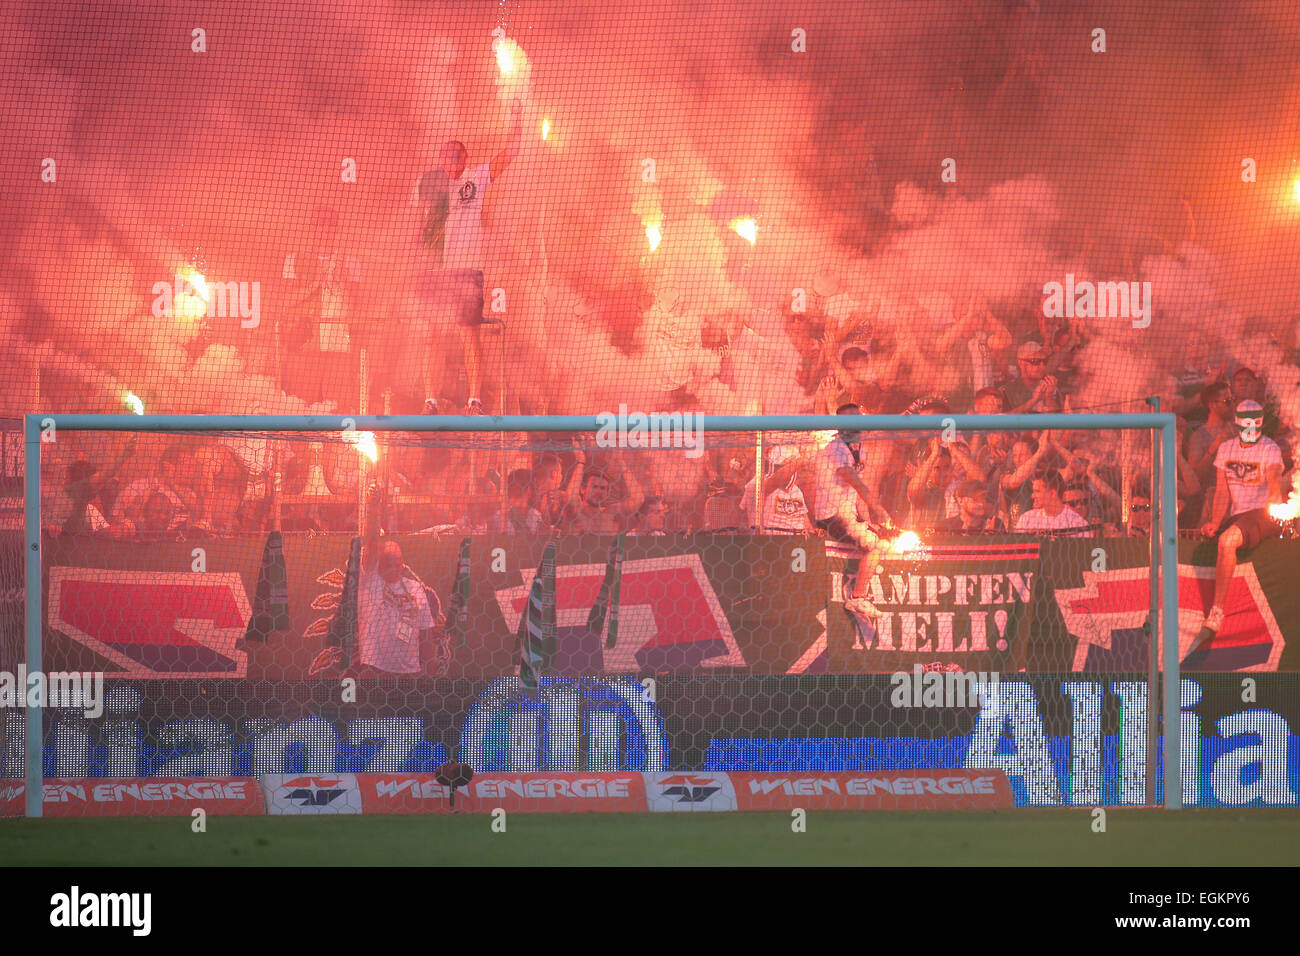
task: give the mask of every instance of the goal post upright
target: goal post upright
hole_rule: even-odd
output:
[[[1161,604],[1167,612],[1158,616],[1163,642],[1164,804],[1167,809],[1181,809],[1183,801],[1181,783],[1177,549],[1176,478],[1176,419],[1170,412],[1139,413],[876,416],[815,415],[697,416],[696,425],[702,432],[819,432],[847,430],[866,432],[986,431],[1037,432],[1048,430],[1150,430],[1158,432],[1160,450],[1160,558]],[[26,414],[25,506],[26,652],[29,672],[42,666],[41,507],[40,454],[43,428],[58,432],[130,432],[183,433],[232,431],[299,432],[389,431],[439,433],[503,432],[596,432],[609,425],[607,416],[598,416],[258,415]],[[26,708],[26,813],[33,817],[41,815],[42,775],[42,739],[41,708]],[[1153,688],[1148,688],[1148,713],[1154,715]]]
[[[25,608],[25,660],[29,672],[42,669],[43,639],[43,601],[41,549],[41,416],[30,414],[25,416],[24,500]],[[25,713],[25,815],[30,818],[43,816],[43,788],[42,753],[43,745],[42,708],[28,706]]]

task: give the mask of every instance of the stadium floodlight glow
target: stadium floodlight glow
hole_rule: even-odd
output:
[[[1125,713],[1146,711],[1151,721],[1163,716],[1163,756],[1163,806],[1174,810],[1183,807],[1181,746],[1180,663],[1176,499],[1177,434],[1174,414],[1150,412],[1137,414],[1047,414],[878,416],[806,415],[698,416],[694,427],[706,433],[736,433],[744,438],[719,438],[760,448],[768,433],[797,434],[810,449],[818,432],[856,432],[864,435],[864,441],[910,438],[925,434],[995,432],[1148,432],[1158,439],[1152,445],[1153,472],[1160,477],[1154,504],[1160,518],[1151,537],[1149,619],[1157,620],[1164,651],[1149,662],[1162,661],[1162,709],[1157,711],[1150,681],[1146,708],[1138,708],[1138,689],[1126,684],[1115,693],[1126,692]],[[30,673],[41,669],[45,652],[42,550],[42,493],[60,493],[62,478],[45,486],[42,481],[43,446],[69,433],[144,432],[195,437],[213,433],[244,433],[261,437],[278,431],[303,441],[303,433],[329,432],[369,455],[367,437],[377,445],[379,433],[397,432],[454,435],[565,433],[596,435],[606,425],[601,416],[263,415],[170,415],[130,414],[28,414],[25,418],[25,664]],[[26,777],[25,808],[28,816],[42,816],[44,746],[43,706],[26,707],[25,738]],[[932,548],[931,542],[898,538],[894,545],[908,555]],[[625,607],[624,632],[631,628],[636,617]],[[1135,748],[1138,735],[1129,728],[1124,737]],[[551,702],[557,714],[567,697]],[[761,475],[761,451],[755,459],[755,471]],[[615,753],[607,747],[599,755]]]

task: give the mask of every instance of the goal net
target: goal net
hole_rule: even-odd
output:
[[[1177,567],[1176,518],[1188,495],[1174,474],[1172,415],[805,416],[721,419],[626,412],[593,418],[29,416],[26,542],[14,524],[0,564],[5,602],[0,668],[12,680],[3,723],[3,813],[176,812],[177,805],[243,813],[248,786],[286,813],[443,808],[447,767],[462,763],[482,781],[549,779],[542,796],[618,795],[631,777],[654,809],[745,809],[793,791],[853,806],[1179,805],[1183,786],[1156,718],[1177,719],[1179,667],[1215,670],[1223,646],[1199,634],[1214,576]],[[41,699],[18,678],[40,672]],[[27,799],[39,774],[44,802]]]

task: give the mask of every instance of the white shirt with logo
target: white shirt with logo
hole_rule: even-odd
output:
[[[1233,438],[1223,441],[1216,452],[1214,467],[1224,472],[1231,497],[1231,517],[1264,507],[1268,504],[1267,470],[1272,466],[1282,466],[1283,462],[1279,446],[1268,437],[1262,437],[1253,445],[1243,445],[1239,439]]]
[[[449,206],[444,247],[444,268],[483,271],[483,234],[482,217],[483,201],[490,183],[489,164],[484,163],[471,169],[467,169],[449,185]]]
[[[788,485],[766,492],[762,532],[779,534],[803,532],[808,509],[803,493],[792,477]],[[741,495],[741,507],[752,522],[753,499],[755,492],[755,481],[751,478]]]
[[[358,647],[360,663],[394,674],[415,674],[420,672],[420,630],[433,628],[433,620],[423,586],[417,581],[404,577],[395,584],[387,583],[376,570],[363,572],[358,589]]]

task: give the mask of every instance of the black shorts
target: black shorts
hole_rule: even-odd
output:
[[[848,527],[843,518],[836,516],[825,519],[821,519],[814,522],[815,526],[825,531],[827,539],[855,548],[861,547],[849,532]]]
[[[1227,527],[1237,526],[1241,531],[1243,536],[1243,547],[1253,548],[1267,538],[1280,536],[1281,530],[1278,522],[1269,515],[1267,508],[1259,508],[1233,516]]]

